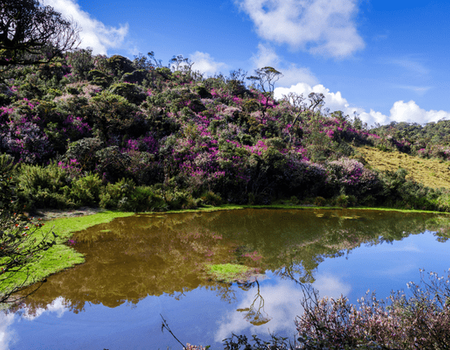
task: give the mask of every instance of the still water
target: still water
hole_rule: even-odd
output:
[[[182,348],[167,331],[161,332],[161,315],[182,343],[209,345],[220,350],[222,341],[233,333],[266,335],[270,332],[295,338],[295,317],[301,314],[302,289],[298,283],[311,284],[324,296],[337,297],[344,293],[353,303],[368,290],[375,291],[379,297],[385,297],[393,290],[405,289],[407,281],[420,281],[419,268],[443,274],[450,268],[449,247],[450,219],[445,216],[424,214],[355,210],[246,210],[199,213],[138,215],[113,221],[75,234],[75,248],[86,256],[86,263],[53,276],[14,313],[0,313],[0,349],[151,349]],[[216,282],[208,272],[208,265],[224,263],[243,264],[260,272],[248,281],[230,283]]]

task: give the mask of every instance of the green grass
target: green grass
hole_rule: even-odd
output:
[[[450,213],[433,211],[410,209],[404,209],[384,207],[349,207],[345,208],[338,206],[315,206],[310,204],[306,205],[273,204],[271,205],[230,205],[212,206],[194,209],[176,210],[161,212],[151,212],[139,213],[142,214],[157,214],[161,215],[182,213],[209,212],[231,210],[256,209],[261,209],[302,210],[364,210],[387,211],[392,211],[408,213],[425,213],[446,214],[450,214]]]
[[[361,154],[368,163],[371,168],[383,171],[387,170],[391,171],[395,171],[401,168],[407,170],[408,174],[406,178],[409,179],[414,180],[426,186],[433,188],[450,188],[450,173],[448,170],[450,162],[437,159],[425,159],[398,152],[384,152],[372,147],[360,147],[355,150]]]

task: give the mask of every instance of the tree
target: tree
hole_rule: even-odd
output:
[[[246,78],[251,81],[258,86],[255,86],[260,89],[264,93],[268,93],[271,95],[273,94],[275,83],[283,76],[281,72],[272,67],[266,67],[260,68],[255,70],[255,74],[256,75],[252,76]]]
[[[56,235],[49,232],[43,235],[39,228],[43,225],[40,223],[34,223],[29,219],[15,210],[15,187],[11,176],[16,167],[11,157],[4,154],[0,156],[0,265],[0,303],[11,302],[10,296],[26,285],[29,281],[30,274],[26,270],[30,264],[36,262],[41,258],[41,254],[55,244]]]
[[[173,58],[169,60],[169,68],[173,71],[180,71],[189,72],[190,74],[193,64],[194,66],[194,62],[191,62],[189,58],[186,58],[182,55],[177,55],[172,57]]]
[[[66,51],[76,48],[79,43],[79,31],[76,25],[64,18],[50,6],[42,6],[38,0],[2,0],[0,3],[0,66],[23,65],[28,65],[46,63]]]

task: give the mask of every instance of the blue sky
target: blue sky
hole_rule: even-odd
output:
[[[283,73],[274,94],[279,97],[291,91],[307,95],[310,91],[323,92],[330,110],[341,110],[352,116],[354,112],[371,125],[375,123],[387,124],[392,120],[422,123],[450,118],[450,70],[448,62],[450,47],[450,2],[439,0],[432,1],[402,0],[241,0],[191,1],[115,0],[44,0],[58,11],[77,22],[82,29],[82,47],[90,47],[97,53],[110,55],[119,54],[132,58],[137,54],[151,51],[166,64],[173,55],[181,54],[195,62],[193,68],[209,75],[221,72],[225,75],[240,68],[251,73],[256,68],[272,66]]]

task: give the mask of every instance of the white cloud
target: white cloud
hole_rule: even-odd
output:
[[[195,63],[192,67],[193,70],[198,71],[207,75],[211,76],[219,72],[227,67],[225,63],[217,62],[207,53],[196,51],[195,53],[190,55],[191,61]]]
[[[16,339],[17,341],[17,337],[13,332],[8,330],[8,328],[14,321],[14,313],[10,313],[0,312],[0,350],[5,350],[9,349],[12,344]]]
[[[442,110],[438,111],[434,110],[427,111],[419,107],[413,100],[406,103],[403,101],[396,101],[390,111],[391,115],[390,119],[400,122],[416,122],[420,124],[431,122],[436,122],[442,119],[450,119],[450,113]]]
[[[258,51],[257,53],[253,55],[251,59],[253,64],[256,68],[260,68],[268,66],[272,66],[275,68],[279,66],[281,61],[280,57],[277,54],[274,49],[268,46],[267,46],[260,43],[258,45]]]
[[[107,26],[103,23],[91,17],[89,13],[83,11],[75,0],[45,0],[44,4],[53,7],[56,11],[60,12],[63,16],[76,22],[81,29],[80,36],[82,40],[81,47],[85,48],[89,47],[93,49],[93,54],[107,54],[107,50],[111,48],[116,48],[121,46],[128,32],[128,24],[123,25],[119,25],[119,27],[113,27]]]
[[[364,42],[357,32],[354,17],[358,11],[356,0],[241,0],[235,0],[242,10],[248,14],[255,25],[258,35],[264,39],[278,43],[286,43],[292,47],[306,49],[313,53],[336,57],[345,57],[364,47]]]
[[[254,68],[260,68],[270,66],[275,68],[280,71],[283,75],[277,83],[277,85],[286,86],[290,86],[298,82],[302,82],[312,85],[318,84],[318,79],[314,76],[308,68],[298,67],[294,64],[285,62],[278,56],[273,48],[260,43],[258,46],[258,52],[251,58]]]
[[[442,119],[450,119],[450,112],[439,110],[441,111],[431,110],[427,111],[421,108],[412,100],[408,102],[400,101],[395,102],[390,110],[389,116],[371,109],[368,113],[362,108],[353,106],[345,99],[339,91],[335,93],[320,84],[314,86],[304,83],[299,83],[288,88],[276,88],[274,92],[275,98],[279,99],[291,92],[299,94],[303,94],[305,98],[312,92],[321,93],[325,95],[325,107],[330,109],[330,112],[340,110],[346,115],[352,116],[356,113],[362,121],[366,122],[370,126],[376,123],[383,124],[387,124],[392,121],[424,124],[430,122],[436,122]]]
[[[24,312],[22,316],[25,319],[31,321],[39,317],[45,313],[56,313],[57,317],[61,318],[66,311],[68,311],[67,305],[67,301],[62,297],[58,297],[49,304],[44,308],[38,308],[31,310],[25,305],[23,309]]]

